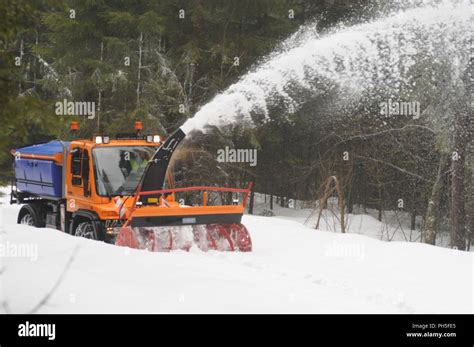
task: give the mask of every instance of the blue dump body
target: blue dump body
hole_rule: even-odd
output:
[[[62,197],[63,182],[62,181],[62,166],[58,165],[52,160],[42,160],[16,157],[14,165],[15,169],[16,185],[18,190],[22,192],[49,197],[58,198]],[[64,151],[60,141],[50,141],[50,142],[17,149],[16,152],[22,154],[30,154],[51,156]],[[69,146],[69,142],[63,142],[66,146],[66,150]]]

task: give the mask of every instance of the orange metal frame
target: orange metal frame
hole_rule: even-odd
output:
[[[245,207],[248,196],[252,187],[252,181],[247,188],[228,188],[224,187],[202,186],[195,186],[178,188],[166,189],[150,191],[142,192],[140,191],[136,193],[136,200],[139,196],[143,196],[161,194],[172,193],[188,191],[217,191],[226,192],[245,193],[243,202],[243,206]]]
[[[247,188],[231,188],[207,186],[196,186],[177,188],[157,190],[142,192],[138,186],[134,198],[132,207],[124,226],[125,227],[131,224],[133,217],[156,215],[180,215],[184,212],[189,215],[204,214],[211,214],[242,213],[242,215],[252,187],[252,182],[250,182]],[[183,192],[185,191],[215,191],[226,192],[245,193],[242,204],[238,205],[201,206],[185,207],[174,207],[164,208],[160,206],[152,205],[147,205],[143,207],[138,207],[137,204],[139,197],[144,196],[172,193]]]

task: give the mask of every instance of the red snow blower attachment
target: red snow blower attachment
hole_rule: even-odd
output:
[[[164,188],[165,180],[170,187],[173,183],[167,174],[168,166],[172,155],[176,148],[186,135],[182,130],[178,129],[159,148],[148,164],[133,197],[133,203],[127,207],[123,204],[119,205],[119,210],[126,209],[123,214],[126,219],[116,238],[116,245],[153,251],[189,250],[194,244],[202,250],[235,251],[248,252],[252,250],[252,245],[249,233],[241,221],[247,199],[251,188],[251,183],[246,189],[200,186],[177,188]],[[232,194],[232,204],[209,205],[208,193],[224,195]],[[188,205],[180,195],[190,194],[190,192],[199,193],[201,204]]]

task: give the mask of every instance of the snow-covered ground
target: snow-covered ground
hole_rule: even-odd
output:
[[[307,217],[299,210],[281,209],[289,215],[272,217],[244,216],[244,222],[252,236],[254,251],[250,253],[238,253],[202,252],[194,248],[190,252],[156,253],[129,249],[73,237],[52,229],[38,229],[15,224],[18,206],[8,206],[8,196],[3,196],[0,210],[0,312],[25,313],[34,309],[54,287],[52,294],[36,312],[43,313],[186,313],[423,313],[473,313],[473,254],[414,242],[386,242],[358,234],[321,231],[303,225]]]

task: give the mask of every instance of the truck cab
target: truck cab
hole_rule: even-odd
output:
[[[134,195],[137,186],[149,161],[162,143],[161,136],[155,135],[118,134],[113,140],[108,136],[96,135],[89,139],[74,140],[67,143],[61,142],[61,146],[57,146],[57,150],[42,151],[42,148],[54,148],[52,143],[27,147],[11,151],[15,158],[15,179],[12,185],[12,203],[25,203],[18,216],[18,223],[28,224],[38,227],[52,227],[74,235],[104,241],[113,242],[123,221],[120,217],[120,208],[125,209],[134,202],[130,197]],[[38,168],[45,167],[44,172],[38,172]],[[46,190],[50,186],[55,189]],[[121,204],[119,209],[117,198]]]
[[[119,211],[114,197],[119,197],[124,204],[123,208],[132,203],[133,199],[129,199],[134,193],[147,164],[161,143],[160,137],[154,136],[155,141],[126,138],[113,140],[102,137],[96,136],[93,141],[89,140],[83,141],[74,141],[70,143],[66,164],[65,198],[67,203],[66,211],[73,215],[70,228],[78,236],[96,239],[101,239],[115,235],[120,224]],[[94,228],[91,221],[97,224]],[[96,234],[98,230],[101,235]]]

